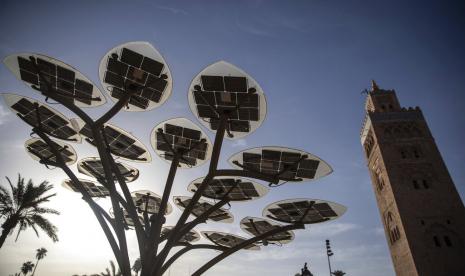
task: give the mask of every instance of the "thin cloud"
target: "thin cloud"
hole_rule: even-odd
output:
[[[242,23],[236,21],[236,25],[238,28],[240,30],[246,33],[248,33],[252,35],[264,37],[276,37],[274,36],[276,35],[271,32],[266,30],[261,27],[250,25],[246,25]]]
[[[157,8],[163,10],[168,11],[174,14],[177,14],[188,15],[188,12],[182,9],[175,8],[166,6],[157,6]]]
[[[11,112],[10,112],[5,108],[3,107],[5,106],[0,105],[0,125],[4,124],[7,120],[8,122],[10,115],[11,117]]]
[[[302,20],[297,19],[293,19],[279,18],[281,19],[277,20],[277,24],[283,27],[284,28],[298,32],[305,33],[309,32]]]
[[[173,101],[172,100],[171,105],[172,108],[177,110],[184,109],[186,108],[185,104],[182,103],[177,101]]]
[[[375,234],[380,236],[384,236],[385,234],[384,229],[381,227],[376,227],[374,230]]]
[[[361,226],[356,224],[348,223],[333,223],[329,224],[315,225],[311,227],[309,227],[310,230],[305,232],[305,233],[314,237],[315,236],[333,236],[338,235],[361,228]]]
[[[285,260],[303,258],[309,255],[314,255],[321,254],[321,249],[316,247],[288,247],[284,246],[278,250],[274,249],[268,250],[262,249],[261,252],[246,252],[243,258],[248,261],[272,260]]]
[[[237,139],[239,140],[235,140],[231,145],[233,147],[246,147],[247,145],[247,141],[244,139]]]

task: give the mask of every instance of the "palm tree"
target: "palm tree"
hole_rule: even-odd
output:
[[[106,269],[106,273],[104,272],[101,273],[101,276],[122,276],[122,274],[119,268],[117,272],[116,273],[116,268],[114,262],[110,260],[111,274],[110,271],[107,267]]]
[[[0,186],[0,219],[4,219],[2,226],[3,230],[0,239],[0,248],[1,248],[7,236],[12,233],[16,226],[20,225],[19,227],[15,242],[18,239],[20,232],[30,227],[34,230],[38,237],[37,226],[45,232],[54,242],[58,241],[57,233],[58,229],[47,219],[42,215],[47,214],[59,214],[59,212],[51,208],[39,207],[43,203],[48,202],[50,198],[57,194],[43,195],[54,187],[45,180],[36,187],[30,179],[25,185],[25,179],[18,175],[18,180],[15,187],[7,176],[6,178],[9,183],[11,190],[10,194],[5,187]]]
[[[22,271],[23,275],[25,275],[33,269],[34,265],[31,261],[28,261],[24,263],[23,264],[21,268],[21,273]]]
[[[34,269],[32,273],[32,276],[35,275],[35,272],[38,265],[39,260],[43,259],[46,255],[47,251],[46,249],[42,247],[42,248],[37,249],[36,258],[37,259]]]
[[[138,276],[138,272],[140,271],[142,267],[141,266],[141,262],[140,257],[138,258],[134,261],[133,267],[132,265],[132,269],[136,274],[136,276]]]
[[[342,276],[346,274],[346,273],[340,270],[335,270],[335,271],[331,273],[335,276]]]

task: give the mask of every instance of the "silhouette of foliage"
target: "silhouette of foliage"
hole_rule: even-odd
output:
[[[41,207],[43,203],[48,202],[50,198],[57,194],[44,195],[54,187],[44,180],[36,187],[30,179],[26,184],[24,178],[19,175],[16,185],[13,185],[9,178],[6,177],[10,187],[11,193],[5,188],[0,185],[0,218],[5,220],[2,225],[3,230],[0,239],[0,249],[2,246],[7,236],[11,234],[18,225],[17,240],[21,232],[29,227],[33,229],[37,236],[39,236],[37,227],[44,231],[54,242],[58,241],[57,233],[58,229],[46,218],[42,215],[49,214],[59,214],[59,212],[51,208]]]

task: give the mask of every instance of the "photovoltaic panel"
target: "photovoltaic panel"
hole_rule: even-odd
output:
[[[234,155],[228,160],[231,165],[237,168],[241,168],[248,171],[261,173],[265,175],[279,178],[280,183],[287,182],[314,180],[329,174],[333,171],[328,164],[316,156],[309,153],[293,149],[281,147],[258,147],[240,152]]]
[[[71,66],[59,60],[43,55],[31,53],[23,53],[8,56],[4,62],[17,78],[21,80],[26,84],[36,90],[38,90],[45,94],[55,96],[61,100],[71,102],[80,107],[100,106],[106,102],[105,98],[98,88],[90,80],[77,70]]]
[[[60,113],[48,106],[33,99],[13,94],[3,94],[5,101],[12,111],[23,119],[27,123],[33,127],[39,127],[39,121],[40,123],[40,127],[42,131],[56,138],[74,142],[81,142],[81,137],[72,126],[70,121]]]
[[[220,114],[227,114],[228,118],[226,127],[230,135],[225,137],[234,139],[241,138],[252,132],[259,126],[260,126],[266,115],[266,101],[262,90],[256,81],[243,71],[233,65],[223,61],[220,61],[209,66],[203,70],[195,77],[190,86],[188,95],[190,108],[204,126],[214,131],[218,130]]]
[[[185,243],[190,243],[197,242],[199,239],[200,241],[200,236],[195,230],[191,230],[187,233],[176,242]],[[164,227],[163,227],[161,232],[161,236],[164,236],[169,235],[172,230],[173,227],[171,226],[166,226]]]
[[[83,185],[84,189],[88,192],[91,197],[95,197],[102,198],[110,195],[108,189],[101,185],[97,185],[97,184],[91,181],[80,179],[79,180],[82,185]],[[66,179],[62,184],[65,188],[69,189],[75,192],[79,192],[75,184],[71,179]]]
[[[150,154],[144,145],[135,137],[126,131],[120,128],[110,124],[106,123],[104,126],[105,139],[106,143],[108,143],[111,153],[115,155],[132,161],[145,162],[150,162],[151,158]],[[87,138],[86,141],[95,146],[95,142],[93,136],[93,134],[89,126],[79,119],[73,119],[72,122],[78,126],[79,132],[81,135]]]
[[[151,143],[156,152],[162,159],[171,161],[176,153],[180,155],[179,164],[181,167],[188,168],[199,166],[205,163],[211,156],[212,147],[209,138],[203,133],[201,129],[189,120],[184,118],[176,118],[163,122],[154,128],[151,134]]]
[[[220,222],[229,223],[233,222],[233,218],[232,214],[228,211],[222,208],[216,210],[208,216],[208,219],[216,222]],[[214,204],[203,200],[199,200],[194,206],[191,212],[191,214],[197,217],[201,215],[206,211],[211,208]],[[176,196],[172,198],[174,202],[179,208],[183,209],[187,207],[191,200],[191,197],[180,196]]]
[[[221,232],[211,231],[202,231],[201,233],[205,238],[209,240],[215,244],[226,247],[231,248],[236,246],[247,240],[247,238],[241,237],[233,234]],[[260,247],[254,244],[252,244],[248,246],[243,249],[254,250],[260,250]]]
[[[79,172],[84,174],[95,178],[98,180],[105,180],[105,176],[103,167],[100,159],[95,157],[91,157],[80,160],[78,163],[77,166]],[[127,183],[135,181],[139,176],[139,171],[136,169],[126,164],[120,162],[116,162],[116,165]],[[113,175],[115,181],[117,181],[116,175]]]
[[[36,160],[46,165],[50,165],[54,166],[58,163],[55,155],[52,149],[46,142],[41,139],[37,138],[33,138],[25,141],[25,147],[27,151],[35,161]],[[77,158],[76,152],[70,145],[60,142],[56,141],[52,141],[53,144],[57,149],[66,165],[71,165],[75,163]]]
[[[262,185],[243,178],[237,177],[215,177],[207,186],[207,187],[201,195],[205,197],[214,199],[219,200],[223,199],[227,193],[230,201],[246,201],[250,200],[257,199],[265,195],[268,191],[268,189]],[[195,193],[198,189],[204,179],[203,177],[192,181],[187,189],[192,192]]]
[[[164,103],[171,93],[172,85],[172,81],[171,74],[167,65],[160,53],[148,42],[130,42],[118,46],[109,51],[101,61],[99,69],[99,74],[102,84],[109,93],[112,99],[117,100],[127,93],[133,93],[125,110],[132,111],[138,111],[149,110],[157,107]]]
[[[146,190],[138,190],[140,191],[135,191],[131,193],[132,198],[137,209],[139,213],[142,213],[146,212],[150,214],[157,214],[159,211],[161,203],[161,197],[154,193],[150,191]],[[171,205],[168,203],[165,211],[165,215],[167,215],[171,213],[172,209]]]
[[[241,220],[240,225],[242,230],[254,236],[258,236],[264,233],[268,232],[277,228],[282,227],[283,226],[273,221],[261,218],[253,217],[246,217]],[[293,231],[285,231],[273,235],[266,238],[266,241],[271,242],[275,241],[280,243],[285,244],[290,242],[294,239],[294,235]]]
[[[271,204],[264,209],[263,216],[279,221],[287,223],[291,223],[300,222],[306,224],[318,223],[335,219],[343,215],[346,211],[346,207],[332,202],[314,199],[290,199],[288,200],[284,200]]]

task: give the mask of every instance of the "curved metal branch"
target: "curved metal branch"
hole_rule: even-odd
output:
[[[151,223],[150,228],[149,244],[153,244],[154,248],[153,248],[147,252],[147,258],[150,258],[150,255],[155,254],[156,256],[158,249],[159,241],[161,229],[162,226],[165,222],[165,212],[167,208],[168,201],[174,181],[178,166],[180,158],[181,157],[179,153],[175,153],[173,160],[172,160],[168,176],[166,182],[163,194],[158,213],[156,216],[155,220]]]
[[[133,93],[125,93],[118,101],[117,103],[112,106],[110,110],[109,110],[98,119],[94,123],[98,126],[103,126],[103,124],[107,122],[119,112],[128,102]]]
[[[258,241],[265,239],[270,236],[283,232],[291,230],[299,229],[303,229],[305,228],[303,224],[291,224],[293,225],[288,225],[273,229],[260,235],[253,238],[248,239],[229,249],[220,254],[208,262],[191,275],[194,276],[198,276],[202,274],[216,264],[232,254]]]
[[[79,180],[66,164],[54,143],[44,132],[37,128],[33,128],[33,132],[37,133],[38,136],[45,141],[52,150],[56,157],[57,162],[62,170],[68,175],[82,195],[85,201],[87,202],[94,213],[101,227],[105,234],[114,254],[119,265],[121,265],[121,255],[119,247],[113,235],[104,218],[110,218],[106,212],[95,202],[84,187]],[[114,224],[109,221],[113,228],[114,228]]]
[[[183,236],[200,223],[205,222],[213,212],[220,209],[221,207],[230,202],[229,194],[233,191],[232,190],[240,183],[236,181],[234,185],[232,185],[229,189],[224,195],[220,201],[215,204],[199,216],[192,221],[184,225],[176,235],[176,239],[177,239]]]
[[[125,82],[124,87],[124,94],[118,101],[115,105],[97,120],[96,121],[96,125],[100,126],[104,126],[102,125],[107,122],[119,112],[126,105],[127,105],[130,99],[134,94],[138,93],[144,89],[149,87],[153,82],[148,83],[145,85],[138,85],[136,89],[130,88],[132,89],[127,89],[133,84]]]
[[[124,217],[123,212],[120,207],[118,197],[113,178],[110,159],[112,158],[110,154],[106,151],[106,147],[103,136],[104,135],[103,128],[93,124],[90,125],[96,146],[99,154],[102,166],[104,171],[107,184],[107,188],[110,193],[110,198],[112,205],[115,217],[115,227],[114,229],[119,242],[121,255],[121,261],[122,265],[120,267],[124,275],[130,275],[130,265],[126,238],[125,234],[124,223]]]
[[[90,205],[91,205],[96,208],[105,219],[111,224],[113,228],[115,227],[114,223],[114,219],[112,219],[108,213],[99,205],[92,200],[92,202],[88,202],[88,199],[83,197],[82,199],[88,203]]]
[[[109,162],[120,186],[124,196],[126,200],[124,200],[117,192],[119,201],[127,211],[134,223],[134,229],[135,229],[138,242],[139,249],[139,253],[141,257],[141,262],[145,259],[142,255],[144,244],[146,244],[146,239],[147,237],[137,214],[136,208],[125,180],[110,153],[108,151]]]
[[[227,247],[215,245],[207,244],[197,244],[193,245],[189,244],[177,252],[169,259],[163,265],[161,269],[161,274],[162,274],[180,257],[191,250],[198,249],[209,249],[223,251],[229,248],[227,248]]]
[[[140,222],[136,211],[136,207],[134,203],[126,182],[123,175],[119,169],[112,155],[111,154],[109,145],[103,133],[103,136],[106,148],[106,151],[111,168],[111,169],[115,175],[118,182],[123,192],[124,198],[117,192],[118,199],[123,206],[127,211],[132,220],[133,220],[136,233],[139,243],[140,247],[144,241],[145,243],[145,233],[143,228]]]

